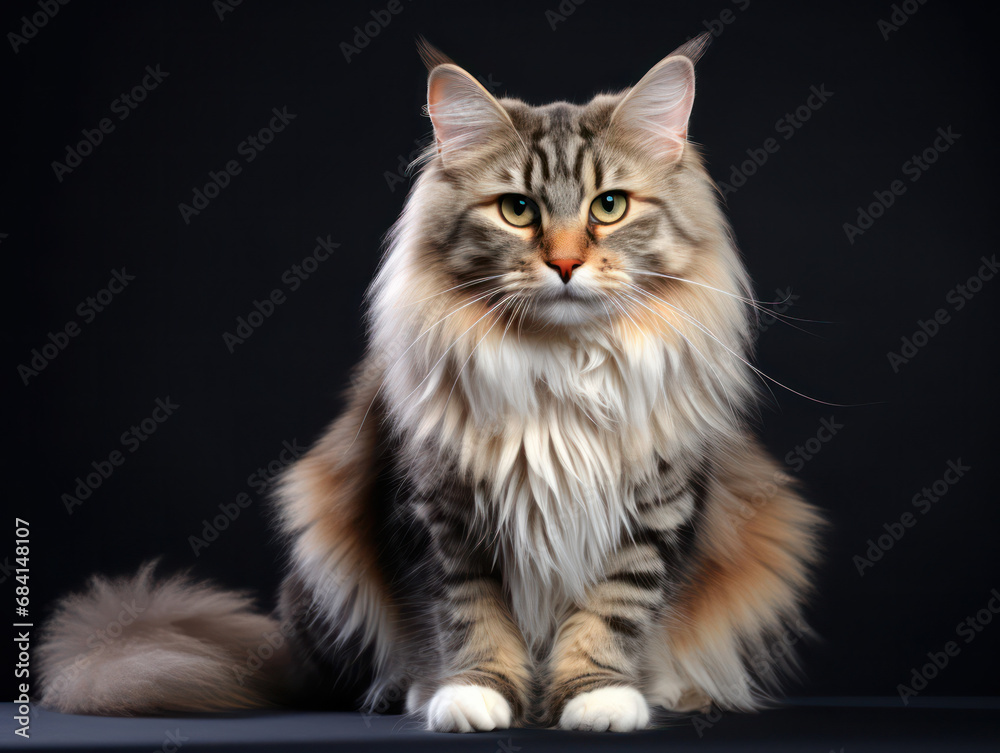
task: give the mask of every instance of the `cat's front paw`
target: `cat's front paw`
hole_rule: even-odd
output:
[[[612,686],[597,689],[580,694],[567,702],[560,719],[559,726],[564,729],[573,730],[628,732],[646,727],[649,721],[649,707],[643,695],[633,688],[622,686]]]
[[[427,706],[427,726],[429,730],[441,732],[461,732],[484,731],[510,728],[512,720],[512,709],[507,700],[493,689],[472,685],[446,685],[437,690]]]

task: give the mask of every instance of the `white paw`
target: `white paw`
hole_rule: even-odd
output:
[[[472,685],[446,685],[437,690],[427,706],[427,725],[429,730],[441,732],[460,732],[483,731],[509,728],[512,720],[511,706],[499,693],[489,688]]]
[[[628,732],[646,727],[649,721],[649,708],[644,696],[632,687],[617,686],[601,688],[578,695],[567,703],[560,719],[559,726],[564,729],[577,730]]]

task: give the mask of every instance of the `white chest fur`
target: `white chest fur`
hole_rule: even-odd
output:
[[[655,472],[657,457],[667,455],[671,447],[683,446],[670,419],[664,386],[669,364],[661,344],[638,341],[629,353],[597,342],[556,341],[534,346],[477,350],[474,365],[461,387],[469,411],[462,433],[463,462],[485,483],[476,504],[487,519],[500,521],[497,542],[516,619],[531,644],[544,643],[566,605],[583,601],[587,587],[599,577],[606,559],[628,527],[635,504],[634,486]]]

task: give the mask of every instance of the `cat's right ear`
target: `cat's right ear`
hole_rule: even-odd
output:
[[[687,140],[687,129],[695,92],[694,64],[700,58],[711,39],[711,34],[705,33],[686,43],[655,65],[623,98],[612,113],[609,130],[625,143],[633,146],[667,164],[677,161],[683,153]]]
[[[432,121],[438,151],[444,164],[457,159],[471,148],[492,142],[499,138],[518,138],[510,117],[501,105],[474,77],[450,61],[435,65],[429,74],[427,111]]]

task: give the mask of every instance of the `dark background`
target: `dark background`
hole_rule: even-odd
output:
[[[380,257],[380,241],[401,208],[408,184],[390,177],[430,129],[421,111],[426,78],[413,43],[422,33],[493,88],[538,103],[624,88],[706,24],[719,33],[698,68],[700,89],[690,130],[719,182],[772,136],[781,147],[728,199],[729,213],[761,300],[797,296],[787,314],[828,323],[773,324],[761,335],[758,365],[779,382],[837,407],[805,399],[774,385],[761,414],[762,437],[779,458],[816,435],[824,418],[844,426],[797,474],[833,523],[811,619],[824,640],[803,650],[807,678],[797,695],[890,695],[950,639],[962,647],[923,695],[994,694],[999,624],[988,625],[968,644],[956,632],[958,624],[985,607],[1000,579],[997,566],[996,324],[1000,279],[990,282],[958,312],[946,298],[995,252],[995,146],[990,28],[977,7],[930,1],[885,39],[877,24],[894,12],[888,3],[585,3],[565,14],[571,3],[402,3],[402,11],[348,63],[340,46],[388,3],[244,3],[222,17],[206,3],[67,4],[17,52],[0,43],[6,129],[0,244],[6,279],[7,510],[31,522],[31,616],[37,623],[55,596],[81,585],[90,572],[124,573],[160,553],[167,571],[186,567],[230,585],[258,589],[269,599],[279,579],[281,551],[267,525],[267,503],[247,478],[280,454],[283,441],[310,444],[339,410],[339,391],[363,344],[360,303]],[[288,299],[232,354],[221,336],[277,287]],[[941,307],[952,319],[896,374],[886,356]],[[842,227],[896,179],[908,188],[870,229],[850,243]],[[107,116],[116,128],[60,183],[50,165]],[[187,225],[177,208],[234,158],[243,171]],[[69,515],[61,498],[114,450],[123,451],[124,463]],[[17,369],[72,319],[82,331],[26,386]],[[853,559],[908,510],[917,521],[862,577]],[[195,557],[189,539],[243,491],[255,501]],[[924,515],[910,500],[959,457],[971,470]],[[75,308],[123,267],[136,279],[88,324]],[[119,438],[167,396],[181,407],[132,453]],[[341,245],[294,293],[281,276],[311,252],[319,235]],[[237,148],[284,107],[297,117],[250,164]],[[110,106],[157,65],[170,75],[123,121]],[[948,127],[962,136],[914,183],[903,166]],[[812,85],[834,93],[787,141],[775,123],[807,102]],[[0,31],[17,33],[38,5],[18,0],[0,12]],[[13,525],[0,557],[13,566]]]

